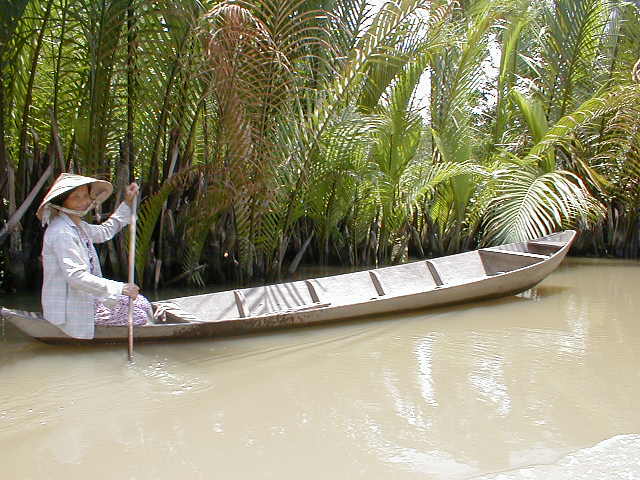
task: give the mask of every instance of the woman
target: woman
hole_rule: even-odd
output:
[[[108,241],[129,222],[131,215],[130,207],[139,187],[134,182],[125,189],[125,199],[107,221],[99,225],[93,225],[82,221],[82,217],[112,194],[113,187],[109,182],[71,174],[63,173],[57,178],[38,209],[37,216],[47,228],[44,236],[42,253],[43,273],[42,305],[44,317],[72,337],[87,339],[94,338],[94,325],[127,325],[129,301],[134,301],[134,325],[142,325],[152,316],[151,307],[148,301],[140,295],[138,286],[102,278],[99,260],[93,244]]]

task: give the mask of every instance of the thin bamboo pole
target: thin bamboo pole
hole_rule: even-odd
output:
[[[135,279],[135,255],[136,235],[137,213],[137,194],[132,201],[131,212],[131,219],[129,237],[129,260],[128,283],[133,284]],[[128,315],[128,360],[133,361],[133,307],[134,299],[130,298],[129,300]]]

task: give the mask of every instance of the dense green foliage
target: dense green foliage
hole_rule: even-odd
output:
[[[640,89],[631,72],[640,55],[640,2],[619,0],[458,0],[400,0],[375,7],[366,0],[229,0],[225,1],[59,0],[8,0],[0,8],[0,226],[8,225],[0,235],[0,282],[5,288],[38,287],[38,258],[42,232],[33,213],[52,179],[62,170],[109,179],[120,189],[132,178],[141,179],[143,190],[137,237],[138,282],[158,285],[184,278],[196,283],[257,280],[295,271],[300,263],[382,264],[407,260],[409,255],[438,256],[497,242],[513,241],[572,226],[582,231],[578,251],[632,257],[639,256]],[[126,270],[126,241],[122,238],[100,251],[108,274],[121,278]],[[116,194],[102,210],[109,211],[119,199]],[[49,180],[38,190],[40,178]]]

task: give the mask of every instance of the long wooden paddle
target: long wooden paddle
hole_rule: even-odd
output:
[[[133,285],[135,278],[135,255],[136,235],[137,213],[137,199],[138,195],[137,193],[132,202],[131,209],[131,219],[129,233],[129,240],[128,283]],[[134,300],[130,296],[128,310],[128,360],[132,362],[133,356],[133,306]]]

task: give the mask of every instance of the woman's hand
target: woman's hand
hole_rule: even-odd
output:
[[[137,195],[139,190],[139,186],[134,182],[129,185],[125,188],[125,199],[124,201],[130,206],[128,207],[132,207],[133,200],[134,200]]]
[[[125,284],[122,290],[122,295],[124,295],[130,297],[131,299],[135,299],[139,293],[139,287],[135,284]]]

